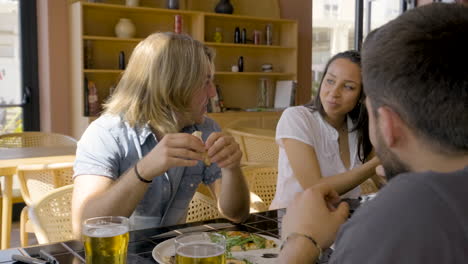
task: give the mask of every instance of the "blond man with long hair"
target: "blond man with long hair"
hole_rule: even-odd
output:
[[[240,168],[241,153],[238,145],[231,136],[220,132],[219,126],[212,120],[204,116],[209,99],[217,93],[213,84],[214,67],[212,50],[188,36],[169,33],[155,33],[143,40],[134,50],[127,67],[114,93],[104,106],[105,112],[88,127],[78,144],[75,166],[73,202],[72,207],[74,232],[79,235],[81,221],[90,217],[108,215],[130,216],[135,229],[180,223],[184,221],[188,205],[200,182],[208,185],[217,198],[220,211],[226,218],[238,222],[245,219],[249,212],[249,192]],[[213,164],[206,164],[202,162],[204,154],[208,156]],[[203,140],[191,134],[195,131],[201,131]]]

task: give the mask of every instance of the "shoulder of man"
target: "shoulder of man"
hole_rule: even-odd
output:
[[[375,199],[364,204],[341,229],[337,237],[335,250],[329,263],[449,263],[458,263],[462,260],[468,260],[468,252],[463,253],[462,247],[466,246],[468,232],[459,223],[468,221],[465,216],[460,216],[454,209],[447,206],[447,202],[440,190],[436,193],[430,181],[435,181],[431,172],[414,174],[410,173],[400,175],[392,180],[378,195]],[[451,192],[449,187],[444,190],[445,194]],[[459,211],[465,208],[458,208]],[[453,253],[458,251],[458,255]]]

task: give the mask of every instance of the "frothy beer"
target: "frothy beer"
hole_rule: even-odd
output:
[[[128,227],[117,224],[110,223],[110,224],[103,226],[89,227],[84,229],[83,233],[86,256],[86,263],[91,264],[125,264],[127,256],[127,249],[129,238]]]
[[[176,263],[179,264],[226,264],[225,255],[225,251],[223,246],[212,243],[199,243],[195,242],[195,243],[186,244],[178,248],[176,254]]]

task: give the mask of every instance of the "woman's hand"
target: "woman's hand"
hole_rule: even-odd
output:
[[[219,132],[212,132],[205,142],[206,148],[208,152],[208,156],[212,162],[216,162],[220,168],[226,168],[230,169],[235,168],[240,166],[240,161],[242,157],[242,153],[238,144],[231,135],[225,133]]]

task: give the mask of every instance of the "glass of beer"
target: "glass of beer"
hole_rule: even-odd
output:
[[[178,236],[175,240],[176,264],[225,264],[226,262],[225,250],[226,244],[225,236],[215,233],[197,232],[195,233],[189,233]]]
[[[84,241],[86,259],[86,263],[91,264],[102,264],[106,263],[111,264],[125,264],[127,257],[127,250],[129,238],[129,218],[118,216],[104,216],[102,217],[97,217],[84,220],[82,232]]]

